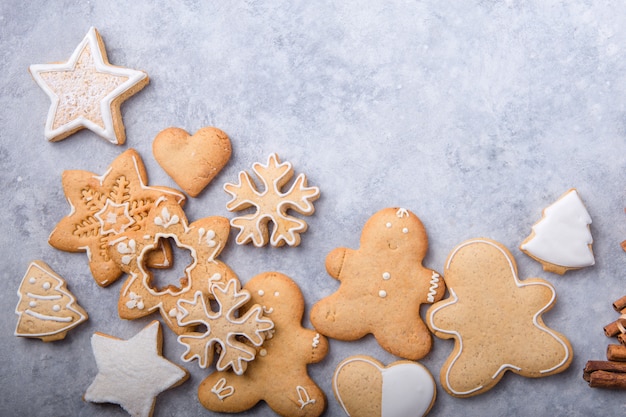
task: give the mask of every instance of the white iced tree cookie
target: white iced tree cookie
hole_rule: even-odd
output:
[[[187,362],[197,358],[202,369],[212,364],[214,355],[217,351],[219,356],[216,363],[216,370],[221,371],[230,368],[240,376],[245,370],[248,362],[254,359],[256,355],[256,350],[253,346],[260,347],[266,338],[266,333],[274,327],[273,321],[264,316],[263,308],[259,305],[254,305],[242,315],[238,314],[238,310],[246,304],[251,298],[249,291],[240,288],[238,280],[232,279],[224,284],[217,282],[210,284],[210,291],[217,303],[219,310],[213,311],[200,290],[196,293],[192,301],[182,299],[178,301],[178,325],[183,326],[194,326],[203,325],[207,330],[203,333],[198,331],[182,333],[177,340],[187,348],[181,359]]]
[[[46,342],[64,339],[68,331],[88,319],[87,313],[78,305],[74,296],[67,288],[65,281],[46,264],[41,261],[34,261],[30,263],[18,290],[19,301],[15,311],[19,315],[15,336],[38,338]]]
[[[282,192],[282,188],[292,179],[294,172],[292,166],[289,162],[281,163],[277,155],[274,153],[269,156],[267,164],[257,163],[253,164],[253,170],[263,184],[263,190],[258,190],[251,175],[245,171],[240,171],[238,184],[227,183],[224,187],[225,191],[233,197],[227,204],[228,211],[240,211],[253,207],[257,210],[252,214],[236,217],[231,220],[231,225],[240,230],[235,241],[239,244],[246,244],[251,242],[258,247],[265,246],[268,242],[273,246],[277,247],[285,245],[296,246],[300,245],[300,234],[305,232],[308,227],[306,222],[287,213],[290,209],[306,216],[314,214],[314,207],[312,203],[320,197],[320,191],[318,187],[308,187],[306,176],[302,174],[298,175],[294,183],[286,192]],[[269,226],[270,222],[274,228],[269,237]]]
[[[555,202],[544,210],[542,219],[532,227],[532,233],[520,244],[520,249],[525,253],[542,264],[544,270],[562,275],[569,270],[592,266],[595,262],[592,247],[593,240],[589,226],[592,222],[591,218],[584,205],[576,189],[570,189]]]

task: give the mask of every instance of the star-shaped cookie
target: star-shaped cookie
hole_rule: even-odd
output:
[[[120,110],[121,103],[142,89],[149,81],[148,75],[142,71],[111,65],[108,61],[103,41],[96,29],[92,27],[75,50],[68,61],[63,63],[35,64],[30,66],[29,70],[34,79],[50,98],[51,103],[45,126],[45,136],[50,141],[59,141],[84,128],[90,130],[114,144],[123,144],[126,138]]]
[[[96,403],[113,403],[118,404],[132,416],[151,416],[154,408],[156,396],[166,390],[182,383],[190,376],[185,369],[169,361],[162,356],[162,332],[158,321],[154,321],[129,340],[124,340],[96,332],[92,337],[92,346],[98,369],[98,373],[84,395],[84,400]]]
[[[116,158],[111,164],[104,175],[97,175],[89,171],[77,170],[64,171],[62,178],[63,189],[71,207],[70,213],[59,222],[49,237],[49,244],[58,249],[71,252],[87,252],[91,271],[96,282],[102,286],[111,285],[122,273],[122,269],[109,256],[107,250],[109,241],[117,238],[124,232],[141,229],[148,213],[156,201],[165,197],[182,204],[185,195],[169,187],[153,187],[147,185],[147,174],[143,163],[138,153],[134,149],[129,149]],[[159,267],[158,251],[148,262],[151,267]],[[164,261],[168,262],[168,256],[164,254]]]

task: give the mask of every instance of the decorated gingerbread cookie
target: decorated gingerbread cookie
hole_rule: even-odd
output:
[[[124,144],[126,137],[120,110],[121,104],[148,84],[149,78],[145,72],[111,65],[108,61],[103,41],[96,29],[92,27],[67,62],[31,65],[29,69],[34,79],[50,98],[51,104],[45,126],[45,137],[51,141],[59,141],[84,128],[88,129],[114,144]]]
[[[430,372],[422,365],[416,362],[408,361],[397,361],[385,366],[377,360],[368,356],[358,355],[347,358],[338,365],[334,373],[332,384],[334,393],[336,398],[348,416],[371,417],[392,417],[425,416],[431,410],[436,398],[436,384]]]
[[[184,195],[177,191],[166,187],[152,187],[147,185],[147,173],[139,155],[134,149],[129,149],[116,158],[102,176],[86,171],[78,170],[64,171],[62,178],[63,188],[71,208],[70,213],[59,222],[49,237],[49,243],[57,249],[72,252],[87,252],[90,268],[95,281],[102,286],[110,285],[122,275],[122,268],[108,254],[109,241],[117,239],[123,233],[140,230],[144,225],[146,217],[157,200],[166,196],[181,204],[184,200]],[[153,267],[162,267],[167,265],[168,259],[167,250],[161,245],[148,255],[148,264]]]
[[[316,363],[324,358],[328,349],[328,342],[324,337],[312,330],[302,327],[301,323],[304,310],[304,300],[301,292],[295,282],[285,275],[273,271],[255,276],[245,286],[252,296],[251,302],[262,306],[264,313],[274,321],[273,336],[267,338],[262,346],[257,348],[257,357],[249,365],[244,375],[237,375],[231,371],[213,373],[200,384],[198,395],[200,402],[211,411],[232,413],[245,411],[253,407],[260,401],[264,401],[280,416],[319,416],[325,409],[326,401],[324,393],[308,375],[307,364]]]
[[[78,304],[73,294],[67,289],[66,282],[46,264],[42,261],[34,261],[30,263],[18,290],[19,301],[16,310],[18,321],[14,335],[23,337],[38,338],[46,342],[64,339],[68,331],[88,319],[87,313]]]
[[[589,226],[592,221],[576,189],[570,189],[555,202],[544,210],[542,219],[532,227],[532,233],[522,242],[520,249],[526,254],[541,263],[544,270],[562,275],[569,270],[577,269],[594,265],[595,261],[592,249],[593,241]]]
[[[141,229],[126,231],[108,242],[110,258],[129,275],[121,289],[118,307],[120,317],[126,319],[137,319],[159,310],[167,326],[179,334],[185,331],[178,323],[177,318],[180,314],[177,303],[180,298],[193,299],[197,290],[207,295],[213,282],[226,282],[237,277],[231,269],[217,258],[227,243],[230,227],[227,219],[219,216],[206,217],[189,224],[182,207],[176,201],[164,197],[155,201],[151,210],[145,218]],[[165,239],[170,239],[180,248],[189,252],[193,262],[184,269],[185,276],[179,279],[178,285],[172,284],[160,289],[153,281],[153,275],[147,263],[147,256]]]
[[[181,188],[191,196],[196,197],[213,179],[219,173],[229,160],[232,152],[231,144],[227,135],[219,129],[212,127],[202,128],[192,135],[180,128],[170,127],[160,132],[153,141],[153,152],[156,160]]]
[[[205,368],[213,363],[214,353],[219,354],[215,366],[218,371],[232,369],[235,374],[240,375],[246,371],[247,363],[255,359],[256,355],[255,347],[261,346],[269,333],[274,327],[273,321],[265,316],[263,308],[257,304],[247,306],[247,310],[243,312],[251,298],[250,292],[241,289],[239,281],[234,278],[225,283],[213,282],[209,284],[210,294],[218,306],[218,311],[213,311],[207,297],[201,291],[197,291],[191,301],[183,299],[178,301],[178,323],[187,329],[202,326],[205,332],[188,330],[178,337],[178,341],[187,348],[181,359],[187,362],[197,358],[200,367]]]
[[[443,277],[435,271],[424,267],[422,263],[428,249],[428,239],[424,226],[418,217],[408,210],[399,208],[386,208],[373,215],[364,226],[358,250],[339,248],[332,251],[326,258],[326,268],[329,274],[341,282],[338,291],[315,304],[311,312],[311,322],[320,333],[341,340],[355,340],[371,333],[385,350],[403,358],[416,360],[425,356],[431,349],[431,336],[420,316],[420,305],[439,301],[446,291]]]
[[[440,377],[443,388],[451,395],[458,397],[468,397],[483,393],[494,387],[507,371],[533,378],[548,376],[564,371],[572,362],[572,348],[565,336],[547,327],[541,316],[553,307],[556,300],[555,290],[548,282],[537,278],[519,280],[516,264],[510,252],[502,245],[492,240],[482,238],[467,241],[454,248],[448,257],[444,271],[450,297],[431,306],[427,314],[429,326],[437,337],[455,340],[454,349],[442,367]]]
[[[292,166],[289,162],[281,162],[276,154],[271,154],[266,164],[258,163],[253,164],[253,170],[262,184],[263,188],[259,190],[250,174],[245,171],[239,172],[239,182],[235,184],[227,183],[224,187],[225,191],[233,197],[227,204],[228,211],[240,211],[255,207],[255,213],[232,218],[231,225],[240,230],[235,241],[239,244],[246,244],[251,242],[258,247],[265,246],[268,242],[273,246],[277,247],[285,245],[296,246],[300,245],[301,235],[309,228],[305,221],[294,216],[289,212],[294,211],[302,215],[309,216],[314,213],[313,202],[320,197],[320,188],[307,186],[307,179],[304,174],[299,174],[289,190],[283,191],[283,187],[292,179],[294,172]],[[269,229],[270,223],[273,228],[270,236]]]
[[[141,331],[130,339],[122,340],[115,337],[100,333],[95,333],[91,340],[92,347],[98,369],[98,373],[84,395],[84,400],[95,403],[111,403],[118,404],[133,417],[150,417],[153,413],[157,395],[166,390],[179,385],[186,381],[189,375],[186,370],[163,357],[162,352],[162,332],[158,321],[153,321]]]

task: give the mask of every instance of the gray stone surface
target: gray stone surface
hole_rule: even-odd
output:
[[[324,256],[336,246],[358,247],[359,233],[367,218],[382,207],[403,206],[420,215],[430,235],[430,249],[424,264],[440,271],[450,250],[465,239],[484,236],[500,241],[515,254],[521,278],[541,276],[557,288],[558,302],[544,321],[570,339],[576,355],[569,370],[559,375],[533,380],[508,373],[492,391],[471,399],[455,399],[440,389],[431,416],[552,415],[556,416],[623,415],[624,393],[590,389],[580,376],[587,359],[603,359],[608,342],[601,328],[617,317],[610,304],[623,295],[626,257],[619,244],[626,236],[624,171],[626,167],[626,11],[620,2],[588,1],[465,1],[295,2],[112,1],[0,2],[0,187],[4,204],[0,218],[1,279],[5,284],[0,299],[4,319],[0,321],[0,415],[31,416],[93,416],[126,415],[119,407],[85,403],[81,397],[97,372],[89,340],[95,330],[128,339],[152,319],[126,322],[117,317],[116,304],[121,281],[103,290],[91,279],[85,255],[62,252],[47,245],[48,234],[69,210],[59,180],[64,169],[82,169],[101,174],[116,156],[131,146],[141,152],[152,184],[176,186],[152,158],[151,141],[164,127],[177,126],[193,131],[210,124],[229,133],[235,150],[228,166],[198,198],[189,200],[185,210],[191,220],[211,215],[233,216],[224,208],[229,198],[220,186],[275,151],[323,191],[300,247],[275,249],[235,246],[234,237],[222,257],[245,282],[261,271],[279,270],[297,281],[305,295],[308,313],[312,304],[339,287],[324,271]],[[147,71],[152,80],[144,90],[121,106],[128,138],[125,146],[114,146],[86,130],[57,143],[48,143],[42,133],[50,101],[29,76],[28,65],[67,60],[92,25],[100,29],[111,63]],[[543,272],[538,264],[517,249],[544,208],[570,187],[577,187],[593,219],[595,266],[561,276]],[[14,337],[16,290],[30,260],[43,259],[65,279],[91,318],[60,342],[48,343]],[[330,387],[334,366],[348,355],[367,353],[386,363],[395,359],[369,337],[356,342],[331,341],[329,355],[321,364],[310,366],[310,373],[328,395],[328,416],[343,415]],[[188,382],[159,396],[154,416],[211,415],[196,400],[196,387],[208,372],[193,363],[185,364],[192,376]],[[436,377],[453,344],[437,338],[431,353],[422,361]],[[164,355],[179,363],[183,349],[165,328]],[[269,415],[269,407],[261,405],[242,415]]]

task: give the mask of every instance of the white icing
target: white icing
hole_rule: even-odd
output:
[[[45,282],[43,285],[43,287],[46,291],[47,290],[51,288],[51,284],[49,282]]]
[[[160,226],[166,229],[174,225],[179,224],[180,220],[178,215],[171,215],[166,207],[164,207],[161,212],[160,216],[156,216],[154,219],[154,223],[158,226]]]
[[[94,217],[100,222],[100,231],[101,235],[114,234],[119,234],[124,232],[129,227],[135,223],[135,219],[130,215],[129,208],[129,203],[125,202],[121,204],[115,203],[111,199],[107,199],[105,204],[100,211],[94,214]],[[121,213],[119,214],[115,211],[121,209]]]
[[[386,225],[387,228],[391,228],[392,227],[392,223],[391,222],[387,222]]]
[[[26,314],[32,316],[38,319],[46,321],[63,322],[70,322],[72,321],[72,317],[65,317],[53,316],[40,313],[34,311],[29,309],[28,309],[23,312]]]
[[[74,51],[69,60],[65,63],[41,64],[31,65],[29,69],[34,79],[52,101],[47,117],[45,128],[45,136],[49,140],[77,129],[81,127],[85,127],[114,144],[121,144],[121,139],[116,136],[111,109],[111,103],[133,87],[148,77],[144,72],[112,65],[105,63],[103,55],[100,50],[95,28],[91,28],[85,37]],[[127,79],[121,83],[100,100],[99,106],[104,127],[82,116],[77,117],[58,127],[54,126],[61,99],[47,83],[40,74],[48,72],[59,72],[74,71],[79,59],[86,49],[90,49],[93,66],[97,72]],[[83,95],[85,99],[89,100],[90,96],[85,90],[89,85],[83,86],[84,80],[78,79],[76,85],[76,90],[63,92],[71,96]]]
[[[380,296],[378,297],[385,298],[387,296],[387,292],[384,290],[380,290],[378,294]]]
[[[36,307],[37,303],[34,301],[30,301],[29,304],[30,307],[32,308]]]
[[[314,349],[318,347],[320,342],[320,337],[321,337],[319,333],[316,333],[316,334],[313,339],[312,346]]]
[[[34,284],[36,282],[36,278],[34,277],[30,277],[29,279],[29,283],[32,284]]]
[[[407,234],[409,231],[409,229],[405,227],[405,228],[402,229],[402,233]]]
[[[382,277],[384,280],[388,280],[392,277],[391,276],[389,272],[384,272],[382,276]]]
[[[274,294],[275,297],[278,297],[280,294],[277,290]]]
[[[60,306],[55,304],[53,307],[53,311],[58,312],[62,309],[61,308]]]
[[[592,222],[591,218],[579,196],[576,190],[572,189],[554,203],[545,209],[543,218],[531,228],[535,234],[529,241],[522,245],[521,249],[542,260],[560,266],[575,268],[590,266],[595,264],[594,256],[590,246],[593,242],[589,227]]]
[[[264,296],[264,294],[265,294],[263,290],[258,290],[258,295],[260,296]]]
[[[397,212],[396,211],[396,215],[398,218],[409,217],[409,212],[407,209],[403,208],[399,208]]]
[[[431,279],[430,284],[429,292],[427,296],[427,301],[431,303],[433,303],[435,299],[436,292],[439,285],[439,279],[440,275],[434,271],[433,270]]]
[[[505,252],[497,245],[492,242],[485,240],[478,239],[468,241],[456,247],[450,256],[445,268],[448,269],[454,257],[459,250],[466,246],[476,243],[487,244],[497,249],[506,259],[509,267],[510,274],[514,278],[515,284],[518,288],[526,286],[537,285],[543,286],[550,289],[552,295],[550,301],[533,316],[533,324],[540,330],[547,333],[555,339],[564,349],[564,356],[561,362],[550,368],[538,371],[541,373],[548,373],[560,367],[568,361],[571,353],[567,345],[550,329],[544,326],[539,325],[537,318],[547,309],[551,306],[556,297],[556,293],[553,287],[548,283],[543,281],[523,282],[519,280],[513,262]],[[457,395],[467,395],[480,390],[484,387],[478,386],[466,391],[459,391],[453,388],[450,382],[449,377],[450,372],[456,362],[461,355],[463,350],[463,339],[459,331],[443,329],[435,325],[433,318],[438,311],[450,305],[456,304],[459,300],[453,288],[447,287],[450,294],[449,299],[440,303],[435,307],[428,311],[428,320],[431,326],[435,331],[452,335],[459,344],[459,348],[457,353],[448,366],[445,374],[442,378],[448,389],[453,393]],[[518,367],[510,364],[503,364],[495,373],[491,378],[495,378],[501,373],[509,369],[522,370]]]
[[[220,401],[222,401],[226,398],[234,394],[235,390],[233,386],[228,386],[225,378],[220,378],[212,388],[211,391],[213,393],[217,396]]]
[[[298,403],[300,404],[300,408],[303,409],[305,406],[313,404],[317,403],[315,399],[311,399],[309,394],[305,388],[301,386],[296,386],[296,390],[298,395]]]
[[[57,300],[62,298],[63,297],[59,294],[49,295],[43,295],[35,294],[27,291],[26,295],[30,298],[32,298],[40,300]],[[43,286],[46,290],[50,289],[50,283],[45,283],[48,284],[47,289],[45,285]]]

